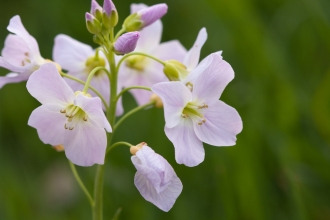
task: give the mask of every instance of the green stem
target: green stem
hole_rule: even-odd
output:
[[[117,96],[116,100],[117,102],[119,98],[126,92],[132,89],[139,89],[151,91],[150,87],[142,86],[130,86],[132,87],[127,87],[120,92]]]
[[[121,33],[122,34],[127,31],[123,28],[116,34],[115,38],[115,42],[119,37],[120,35],[121,37]]]
[[[107,103],[104,98],[94,87],[90,86],[88,87],[101,99],[103,104],[106,108],[107,109],[109,108],[107,104]],[[61,76],[68,78],[77,82],[81,84],[85,85],[85,82],[79,79],[67,74],[63,73],[61,73]]]
[[[155,102],[153,101],[150,102],[144,105],[138,106],[130,111],[120,118],[116,124],[115,125],[113,129],[113,131],[115,131],[123,121],[133,114],[148,107],[153,106]]]
[[[118,208],[112,220],[118,220],[119,218],[119,216],[122,210],[121,206],[120,208]]]
[[[133,145],[127,142],[117,142],[113,144],[108,148],[107,149],[106,154],[107,154],[113,149],[118,146],[123,145],[125,145],[129,147],[133,146]]]
[[[84,87],[83,92],[86,93],[87,93],[88,89],[90,85],[90,83],[95,73],[96,73],[100,70],[104,70],[108,76],[110,81],[110,74],[108,70],[104,67],[103,66],[99,66],[95,68],[89,73],[91,74],[89,74]]]
[[[94,185],[94,198],[93,215],[93,220],[101,220],[103,219],[103,215],[102,210],[103,212],[103,188],[104,170],[104,165],[99,165],[97,168]]]
[[[74,176],[80,187],[83,191],[87,197],[92,207],[94,206],[94,202],[92,197],[85,186],[80,178],[78,173],[76,169],[74,164],[70,161],[69,160],[70,167]]]
[[[116,71],[117,69],[117,73],[122,63],[127,57],[135,55],[139,55],[147,57],[152,59],[162,64],[163,65],[167,64],[163,61],[159,59],[148,54],[143,53],[139,52],[132,52],[128,54],[127,54],[122,57],[118,63]]]

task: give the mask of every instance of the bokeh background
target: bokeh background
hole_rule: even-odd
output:
[[[209,36],[202,52],[201,59],[214,51],[223,50],[223,58],[232,65],[235,71],[235,78],[226,88],[221,99],[238,110],[242,118],[244,127],[236,146],[223,148],[205,145],[206,155],[205,161],[197,167],[191,168],[176,164],[173,147],[163,132],[164,122],[162,109],[152,109],[137,113],[122,125],[116,135],[116,140],[125,140],[132,143],[145,141],[170,162],[185,186],[171,211],[165,213],[143,199],[135,187],[133,181],[135,170],[130,160],[130,155],[126,147],[118,148],[107,157],[104,194],[104,219],[111,219],[118,206],[123,208],[120,219],[151,220],[252,219],[256,220],[273,219],[330,219],[330,27],[330,0],[165,0],[169,7],[168,13],[163,19],[164,31],[162,41],[177,39],[189,50],[201,28],[206,26]],[[58,153],[38,139],[36,130],[26,125],[31,111],[40,104],[26,92],[25,83],[7,85],[0,90],[0,219],[53,220],[91,219],[91,211],[88,201],[73,178],[64,153]],[[96,47],[85,27],[84,13],[90,9],[90,0],[14,0],[10,1],[0,0],[0,49],[8,32],[6,28],[11,17],[19,13],[27,30],[37,39],[43,57],[51,58],[54,37],[61,32]],[[78,171],[88,187],[92,191],[95,167],[85,168],[77,167]],[[120,23],[129,13],[129,6],[133,1],[114,1],[120,14]],[[130,94],[126,94],[124,98],[125,111],[136,105]],[[149,6],[161,1],[145,0]],[[0,69],[0,75],[6,74],[8,70]]]

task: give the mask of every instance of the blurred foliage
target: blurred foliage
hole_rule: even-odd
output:
[[[200,28],[207,27],[209,37],[202,51],[202,58],[215,51],[223,50],[223,56],[234,68],[237,77],[227,86],[221,99],[238,110],[243,120],[244,127],[236,146],[221,148],[205,145],[206,159],[201,165],[191,168],[175,164],[173,147],[163,132],[164,122],[162,109],[152,109],[137,113],[121,126],[115,140],[125,140],[132,143],[146,142],[171,163],[185,188],[171,211],[166,214],[143,199],[135,187],[133,181],[135,171],[127,148],[118,148],[107,157],[104,196],[104,209],[105,219],[110,219],[118,207],[122,207],[121,219],[153,220],[158,219],[189,220],[198,219],[330,219],[330,90],[330,1],[324,0],[168,0],[169,12],[162,20],[164,25],[163,41],[179,39],[186,48],[190,48],[194,41]],[[31,111],[40,104],[26,92],[25,83],[7,85],[0,90],[0,219],[45,219],[49,220],[92,219],[89,204],[73,178],[64,154],[55,152],[52,148],[43,144],[38,138],[36,130],[26,125]],[[80,41],[96,46],[85,28],[84,13],[90,9],[90,1],[38,0],[0,0],[0,49],[8,32],[6,28],[11,17],[19,13],[27,30],[37,39],[43,57],[52,58],[53,37],[62,32]],[[96,167],[86,168],[77,167],[78,171],[91,191]],[[120,14],[120,23],[129,13],[130,1],[114,1]],[[123,97],[126,111],[137,105],[128,93]],[[146,4],[151,5],[159,2],[145,0]],[[0,69],[0,75],[6,74],[8,70]]]

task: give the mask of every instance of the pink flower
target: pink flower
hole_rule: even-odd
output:
[[[63,69],[67,70],[69,75],[71,75],[83,81],[87,80],[88,76],[92,69],[98,66],[103,66],[107,67],[108,65],[104,56],[100,50],[98,59],[95,59],[95,51],[88,45],[82,43],[66,35],[61,34],[55,37],[55,44],[53,50],[53,57],[55,61],[61,65]],[[95,74],[91,81],[90,85],[100,92],[107,102],[109,101],[110,97],[110,83],[107,75],[102,69],[99,72]],[[70,79],[64,79],[70,86],[74,91],[81,91],[83,88],[85,86]],[[123,109],[121,99],[117,102],[117,107],[116,116],[123,114]],[[118,88],[118,92],[122,89],[119,83]],[[92,97],[97,95],[91,91]]]
[[[134,86],[137,85],[150,87],[154,84],[168,80],[163,72],[163,66],[157,62],[146,57],[138,55],[134,56],[131,56],[125,60],[119,71],[120,80],[124,87]],[[176,40],[160,43],[162,31],[162,24],[160,20],[157,20],[156,22],[140,31],[140,37],[134,52],[141,52],[149,54],[163,60],[175,59],[182,62],[186,53],[186,49]],[[139,105],[145,104],[150,101],[151,92],[144,90],[130,90]],[[147,8],[147,6],[143,4],[131,4],[131,13],[134,13],[140,10]]]
[[[0,78],[0,88],[2,88],[5,84],[10,83],[14,83],[24,81],[28,79],[31,73],[39,68],[45,61],[40,54],[38,45],[34,37],[33,37],[27,32],[22,23],[20,17],[17,15],[10,19],[9,25],[6,29],[15,34],[9,34],[5,41],[5,45],[2,51],[2,56],[0,56],[0,66],[14,72]]]
[[[183,82],[164,82],[156,84],[152,87],[152,91],[161,97],[164,105],[164,112],[166,124],[165,127],[165,133],[174,145],[176,160],[179,164],[184,164],[187,166],[196,166],[204,160],[204,150],[202,142],[216,146],[230,146],[235,145],[236,139],[236,135],[242,131],[242,122],[240,117],[236,110],[218,99],[228,83],[234,78],[234,72],[230,65],[217,53],[213,53],[207,57],[190,73],[192,77],[192,83],[187,87]]]
[[[156,153],[149,147],[145,143],[141,143],[141,149],[136,152],[136,155],[131,157],[132,162],[138,171],[135,175],[134,182],[137,188],[143,197],[148,201],[152,203],[162,210],[167,212],[171,209],[181,192],[183,187],[181,182],[171,166],[163,157]]]
[[[62,144],[64,146],[66,156],[74,163],[81,166],[90,166],[96,163],[99,164],[104,164],[105,153],[107,142],[106,133],[105,129],[109,132],[113,131],[103,112],[100,98],[96,97],[92,98],[86,94],[81,92],[74,93],[73,91],[62,78],[54,64],[49,63],[41,66],[39,70],[35,71],[30,77],[27,83],[27,88],[30,94],[38,100],[42,105],[33,111],[29,119],[28,124],[37,129],[39,137],[45,144],[49,144],[53,146]]]

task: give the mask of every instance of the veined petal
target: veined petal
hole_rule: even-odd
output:
[[[64,127],[67,118],[62,114],[60,112],[62,105],[55,105],[49,104],[47,105],[43,105],[39,107],[32,112],[28,121],[28,125],[37,129],[38,134],[43,143],[54,145],[52,146],[63,144],[63,138],[66,131]]]
[[[20,73],[26,71],[28,71],[31,67],[34,64],[32,64],[25,66],[17,66],[13,64],[12,64],[5,59],[5,58],[0,56],[0,67],[2,67],[14,72]]]
[[[66,131],[63,143],[65,149],[65,153],[68,159],[74,163],[80,166],[91,166],[96,163],[97,164],[104,164],[105,153],[106,149],[107,142],[106,133],[103,127],[97,127],[92,124],[88,121],[86,122],[80,122],[75,126],[73,130],[66,130]]]
[[[13,65],[20,67],[24,66],[28,62],[24,62],[27,57],[28,57],[30,49],[28,47],[26,43],[22,38],[18,36],[13,34],[9,34],[6,38],[5,41],[5,45],[2,51],[2,55],[6,60],[7,61]]]
[[[155,48],[152,53],[153,55],[154,56],[162,60],[176,60],[180,62],[183,62],[184,58],[187,53],[187,51],[178,40],[174,40],[166,42],[160,44],[159,46]]]
[[[241,118],[236,110],[223,102],[219,100],[211,105],[205,110],[204,115],[206,122],[201,125],[194,123],[194,129],[198,138],[202,141],[211,145],[220,146],[231,146],[236,144],[236,135],[241,132],[242,128],[242,122]]]
[[[98,97],[92,97],[92,98],[85,96],[81,94],[77,94],[79,95],[75,98],[74,104],[79,107],[86,113],[88,117],[87,121],[93,126],[97,127],[104,128],[109,132],[112,132],[112,128],[111,128],[110,124],[105,116],[104,112],[102,110],[102,103],[100,98]]]
[[[204,70],[196,79],[193,89],[193,97],[199,100],[207,101],[208,100],[212,101],[214,100],[218,100],[226,86],[234,77],[234,72],[230,64],[223,60],[221,58],[218,54],[210,54],[206,59],[210,60],[210,65],[206,68]]]
[[[37,60],[41,58],[39,50],[38,44],[34,37],[31,36],[26,30],[23,25],[21,21],[20,16],[17,15],[10,19],[10,22],[7,28],[8,30],[9,31],[17,35],[23,39],[28,47],[29,47],[31,54],[32,57]]]
[[[184,66],[185,64],[188,70],[189,71],[193,70],[197,65],[199,61],[200,53],[202,47],[206,41],[207,37],[207,33],[205,28],[202,28],[199,32],[199,33],[195,42],[193,46],[188,52],[184,60]]]
[[[62,67],[63,69],[74,72],[81,71],[85,68],[85,63],[88,57],[93,55],[94,53],[93,48],[88,45],[82,43],[66,35],[62,34],[55,36],[55,44],[53,50],[53,58],[55,62],[59,63]]]
[[[65,103],[73,103],[74,97],[74,93],[70,87],[66,83],[60,75],[55,65],[51,63],[47,63],[42,66],[30,76],[26,86],[30,94],[37,99],[40,103],[44,104],[51,103],[57,103],[61,105]]]
[[[21,73],[23,74],[11,73],[10,73],[5,76],[1,76],[0,79],[0,89],[5,85],[9,83],[15,83],[24,81],[28,79],[30,75],[31,74],[27,74]]]
[[[190,167],[196,166],[202,162],[203,162],[205,154],[203,146],[202,141],[197,137],[193,128],[193,124],[191,120],[187,118],[181,118],[180,123],[176,126],[172,128],[165,127],[165,134],[173,144],[175,148],[175,157],[178,164],[183,164]]]
[[[166,127],[171,128],[177,126],[180,121],[183,109],[187,104],[187,103],[191,101],[192,97],[190,90],[182,83],[180,82],[163,82],[161,83],[156,84],[151,88],[154,93],[156,93],[162,99],[164,106],[164,114],[166,123]]]

